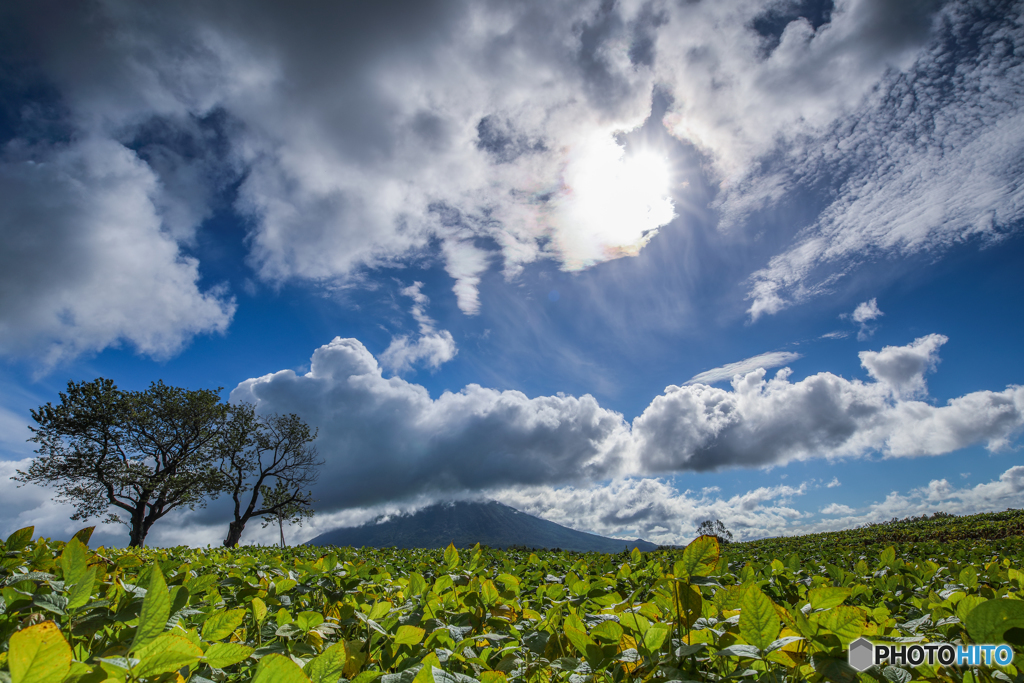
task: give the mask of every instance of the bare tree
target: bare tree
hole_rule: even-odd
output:
[[[227,406],[221,403],[217,390],[190,390],[168,386],[159,380],[144,391],[120,391],[111,380],[98,378],[92,382],[68,383],[67,393],[61,392],[59,405],[49,403],[30,413],[39,426],[31,428],[39,455],[24,472],[19,469],[15,481],[54,486],[58,492],[56,500],[76,505],[75,520],[93,518],[115,507],[127,512],[128,522],[111,512],[104,521],[126,523],[130,526],[130,546],[141,547],[154,523],[174,509],[204,507],[208,498],[218,495],[222,480],[216,468],[218,448],[227,415]]]
[[[304,519],[312,517],[314,513],[305,501],[289,503],[285,502],[282,506],[275,503],[288,500],[291,495],[291,490],[279,479],[274,489],[263,486],[264,505],[274,511],[264,515],[263,528],[275,523],[279,526],[280,538],[280,547],[286,547],[283,526],[285,522],[292,523],[298,523],[300,527]]]
[[[234,520],[230,522],[227,536],[223,542],[226,547],[236,546],[248,521],[253,517],[274,517],[280,519],[283,539],[283,520],[298,519],[313,514],[309,509],[314,501],[307,489],[318,479],[318,469],[324,462],[317,457],[316,448],[310,444],[318,435],[295,414],[259,416],[251,404],[242,403],[231,406],[231,418],[223,441],[220,471],[234,502]]]

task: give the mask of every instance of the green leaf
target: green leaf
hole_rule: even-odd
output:
[[[910,671],[896,666],[886,666],[882,671],[884,678],[893,683],[910,683],[913,677]]]
[[[620,624],[612,620],[608,620],[602,622],[591,631],[591,636],[608,643],[618,643],[622,636],[624,631]]]
[[[289,591],[297,585],[297,581],[289,578],[282,578],[274,582],[275,594],[280,595]]]
[[[262,599],[256,597],[251,600],[251,608],[255,619],[258,624],[262,624],[266,618],[268,610],[266,605]]]
[[[858,680],[857,672],[853,669],[845,659],[840,659],[817,654],[811,656],[811,664],[815,671],[834,683],[853,683]]]
[[[324,619],[323,615],[317,612],[309,611],[304,611],[297,614],[294,624],[304,632],[307,632],[323,623]]]
[[[265,656],[260,660],[251,683],[310,683],[309,677],[288,657],[276,653]]]
[[[965,624],[967,630],[974,642],[980,644],[1000,644],[1009,642],[1006,637],[1007,631],[1014,629],[1024,629],[1024,601],[1012,599],[998,598],[981,603],[970,612],[967,616]]]
[[[448,569],[453,569],[459,565],[459,553],[451,542],[444,552],[444,559]]]
[[[894,547],[890,546],[887,549],[881,553],[879,561],[879,566],[891,566],[895,562],[896,556]]]
[[[426,590],[426,582],[422,574],[413,572],[409,578],[409,587],[408,591],[410,596],[415,596],[422,595]]]
[[[520,593],[520,581],[517,577],[507,573],[497,575],[496,580],[502,583],[508,591],[509,589],[518,596]]]
[[[410,625],[400,625],[396,632],[394,641],[396,645],[416,645],[422,640],[426,633],[424,629]]]
[[[691,576],[704,576],[716,566],[720,553],[720,548],[718,540],[715,536],[704,535],[697,538],[684,548],[681,560],[675,563],[673,573],[679,578],[687,579]]]
[[[30,526],[18,530],[14,532],[6,539],[5,548],[8,552],[20,550],[27,546],[32,539],[34,531],[34,526]]]
[[[204,592],[218,581],[219,577],[215,574],[207,574],[187,579],[183,584],[186,590],[193,596],[198,595]]]
[[[236,609],[221,612],[217,612],[208,618],[204,623],[202,627],[202,638],[209,642],[219,641],[230,636],[243,622],[246,614],[246,609]]]
[[[693,586],[676,581],[676,588],[679,603],[678,608],[682,612],[676,616],[689,628],[701,617],[702,611],[703,600],[699,589]]]
[[[731,656],[760,659],[761,658],[760,649],[754,645],[742,644],[735,644],[720,650],[715,654],[718,656]]]
[[[864,633],[867,629],[866,614],[860,607],[842,605],[821,613],[812,615],[816,622],[838,637],[844,647]]]
[[[88,550],[84,544],[76,538],[72,538],[65,546],[60,556],[58,561],[61,568],[65,585],[71,585],[77,583],[87,570],[88,556]]]
[[[486,605],[489,606],[494,605],[500,598],[500,594],[493,582],[488,579],[481,579],[481,597]]]
[[[72,540],[78,539],[77,540],[87,547],[95,528],[93,525],[82,529],[75,533]]]
[[[97,571],[96,567],[90,567],[86,571],[71,587],[68,593],[68,603],[67,608],[73,610],[85,606],[91,598],[95,582]]]
[[[203,656],[203,651],[196,645],[183,636],[171,633],[164,633],[151,640],[143,647],[136,650],[135,655],[141,661],[132,670],[133,675],[140,678],[151,677],[179,670],[197,663]]]
[[[56,624],[51,620],[26,628],[11,635],[9,642],[8,658],[7,662],[13,683],[46,683],[63,680],[70,672],[72,660],[72,651]],[[31,537],[31,527],[28,535]]]
[[[149,586],[141,610],[137,630],[128,652],[134,652],[151,642],[163,632],[170,615],[170,596],[162,573],[158,564],[154,563],[152,568]]]
[[[644,634],[643,640],[644,646],[649,652],[657,652],[671,634],[672,630],[670,624],[659,623],[657,624],[652,624],[650,628]]]
[[[779,618],[771,601],[760,589],[756,584],[751,584],[744,594],[741,600],[741,611],[739,623],[740,633],[745,640],[764,652],[778,636],[781,629]]]
[[[595,641],[580,627],[573,623],[571,623],[567,620],[563,627],[564,633],[575,648],[585,657],[587,653],[587,648],[596,646]]]
[[[347,658],[345,645],[342,641],[329,647],[306,664],[303,670],[313,683],[336,683],[343,673]]]
[[[204,656],[204,660],[210,667],[222,669],[243,661],[253,652],[253,648],[237,643],[213,643],[207,649]]]
[[[852,590],[848,588],[834,587],[819,587],[808,590],[808,601],[810,602],[812,609],[827,609],[839,605],[852,594]]]

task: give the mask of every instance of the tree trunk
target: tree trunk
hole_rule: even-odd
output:
[[[245,526],[245,522],[234,521],[229,524],[229,529],[227,537],[223,542],[223,546],[230,548],[236,547],[239,541]]]
[[[130,538],[129,547],[143,547],[147,531],[144,518],[145,506],[140,506],[132,512],[130,524]]]
[[[279,528],[280,532],[280,547],[282,548],[286,547],[285,542],[283,531],[283,519],[280,517],[278,517]]]

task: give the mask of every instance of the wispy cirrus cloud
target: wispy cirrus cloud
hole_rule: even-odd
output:
[[[793,352],[769,352],[699,373],[685,382],[684,385],[699,384],[714,384],[722,381],[731,380],[737,375],[743,375],[758,369],[769,369],[786,365],[801,358],[801,354]]]

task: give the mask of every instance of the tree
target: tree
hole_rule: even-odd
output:
[[[698,536],[703,535],[708,535],[715,536],[721,544],[732,542],[733,538],[732,534],[721,521],[717,519],[713,520],[708,519],[700,523],[697,529]]]
[[[127,513],[128,521],[111,512],[104,521],[129,524],[130,546],[141,547],[154,523],[174,509],[204,507],[208,497],[216,497],[222,482],[216,464],[228,407],[220,402],[218,390],[188,390],[155,382],[145,391],[120,391],[110,379],[98,378],[92,382],[68,383],[67,393],[61,392],[59,405],[48,404],[30,412],[38,427],[30,427],[39,454],[26,471],[19,470],[15,480],[53,486],[58,490],[57,500],[77,505],[72,519],[84,520],[118,508]]]
[[[305,502],[286,502],[291,495],[290,489],[279,479],[274,489],[264,486],[262,490],[266,507],[274,511],[264,514],[263,529],[275,523],[278,525],[280,534],[280,547],[286,547],[283,528],[285,522],[302,524],[303,519],[312,517],[314,513]]]
[[[253,517],[271,517],[278,520],[283,532],[283,521],[312,516],[310,507],[314,501],[307,490],[318,478],[318,467],[324,463],[317,458],[316,448],[310,444],[318,435],[295,414],[258,416],[251,404],[242,403],[230,406],[231,416],[225,436],[219,468],[234,502],[234,519],[229,524],[228,533],[223,543],[227,547],[235,547],[239,541],[246,524]]]

